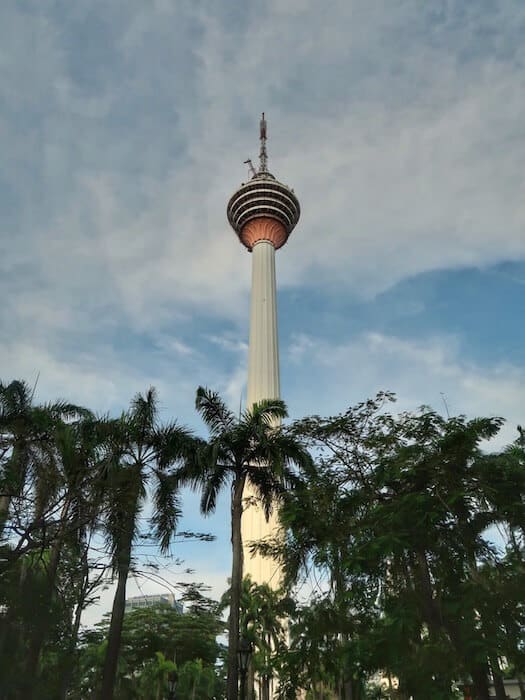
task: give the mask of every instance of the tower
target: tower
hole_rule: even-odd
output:
[[[247,397],[248,409],[255,403],[265,399],[280,398],[280,385],[276,293],[275,252],[285,244],[300,215],[300,204],[292,189],[281,183],[268,171],[266,146],[267,134],[264,112],[260,122],[260,150],[258,170],[248,161],[252,178],[237,190],[230,199],[227,208],[228,220],[238,235],[241,243],[252,253],[252,274]],[[242,532],[244,547],[244,573],[257,583],[268,583],[276,588],[279,584],[279,575],[275,562],[256,554],[252,556],[247,547],[250,542],[259,540],[276,531],[277,523],[274,515],[267,523],[261,507],[250,504],[243,513]],[[254,500],[254,495],[247,486],[245,496],[247,503]]]

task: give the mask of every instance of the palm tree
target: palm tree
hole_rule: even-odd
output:
[[[102,436],[102,423],[91,417],[69,423],[57,421],[51,437],[55,455],[53,462],[46,465],[45,476],[48,483],[48,496],[59,510],[59,515],[55,522],[47,526],[49,545],[45,567],[45,582],[42,589],[42,597],[47,602],[39,617],[39,623],[30,636],[26,658],[27,676],[33,680],[33,693],[39,693],[38,667],[40,655],[55,614],[53,603],[58,594],[61,561],[67,553],[81,560],[82,550],[87,546],[85,541],[88,528],[93,528],[97,517],[99,504],[93,497],[93,476]],[[79,582],[71,577],[67,582],[70,590]]]
[[[0,382],[0,535],[2,535],[9,513],[9,509],[13,499],[20,495],[29,477],[35,476],[35,490],[33,494],[36,512],[42,508],[42,501],[46,501],[48,480],[46,473],[48,466],[54,462],[54,449],[52,433],[58,422],[89,415],[89,411],[78,406],[61,401],[40,405],[33,405],[33,390],[23,381],[15,380],[7,384]]]
[[[10,655],[24,659],[24,672],[12,675],[29,683],[29,679],[35,679],[41,647],[45,640],[52,613],[48,605],[36,616],[31,610],[39,598],[49,604],[53,592],[60,549],[59,540],[68,523],[68,508],[60,505],[68,502],[60,452],[57,448],[56,438],[59,431],[73,429],[74,424],[92,415],[86,409],[63,401],[40,405],[33,404],[33,391],[25,382],[16,380],[6,384],[0,382],[0,536],[5,538],[2,549],[2,575],[13,584],[10,595],[6,597],[0,635],[0,653],[10,671]],[[15,601],[20,601],[19,590],[38,588],[39,595],[29,595],[29,605],[20,607]],[[24,621],[22,611],[30,617]],[[25,648],[21,656],[19,647]]]
[[[262,401],[243,413],[237,418],[226,406],[218,394],[199,386],[196,397],[196,407],[210,431],[210,440],[201,444],[197,460],[176,471],[177,482],[201,491],[201,510],[205,515],[214,512],[219,494],[228,484],[231,489],[231,540],[232,546],[231,599],[229,628],[227,699],[236,700],[238,696],[238,676],[237,645],[239,637],[239,616],[243,567],[243,555],[241,531],[244,487],[248,482],[261,501],[266,515],[269,518],[273,503],[294,480],[292,467],[309,465],[310,457],[299,441],[280,428],[278,423],[288,415],[284,402],[276,399]]]
[[[145,395],[137,394],[131,403],[130,409],[113,423],[108,445],[109,456],[102,474],[101,485],[105,491],[103,519],[107,542],[111,553],[113,570],[117,577],[117,586],[112,609],[107,648],[102,679],[101,700],[111,700],[113,696],[123,623],[127,580],[132,564],[132,554],[133,544],[139,531],[139,518],[146,501],[148,484],[152,483],[153,496],[152,535],[158,542],[162,553],[167,552],[180,515],[180,504],[175,482],[169,469],[175,462],[188,460],[194,450],[195,441],[188,430],[174,423],[159,425],[159,412],[155,389],[151,387]]]

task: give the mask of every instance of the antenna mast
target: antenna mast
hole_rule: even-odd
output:
[[[260,140],[259,169],[259,173],[264,173],[268,172],[267,167],[267,153],[266,149],[267,131],[266,132],[267,125],[264,112],[260,121]]]

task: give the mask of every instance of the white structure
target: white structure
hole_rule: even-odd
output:
[[[144,595],[134,596],[125,600],[125,613],[139,608],[144,608],[159,605],[164,605],[176,609],[178,613],[183,613],[183,606],[180,602],[176,600],[174,594],[170,593],[160,593],[162,594]]]
[[[264,399],[280,398],[280,389],[275,266],[275,251],[284,245],[300,217],[300,205],[293,191],[278,181],[267,169],[266,138],[266,122],[263,113],[260,125],[260,137],[261,143],[259,168],[256,172],[249,160],[252,177],[248,183],[244,183],[229,201],[227,212],[230,223],[239,236],[240,240],[252,254],[252,277],[247,401],[248,407]],[[245,494],[246,509],[243,514],[242,533],[244,548],[244,576],[249,575],[255,583],[268,583],[276,588],[280,582],[278,567],[271,560],[258,555],[252,556],[249,551],[250,543],[278,532],[275,516],[266,521],[262,508],[255,504],[249,505],[256,499],[247,487]]]
[[[518,700],[522,697],[519,680],[514,679],[504,679],[503,683],[504,683],[505,692],[509,700]],[[496,698],[495,691],[491,685],[490,689],[490,698]]]
[[[280,398],[279,360],[276,295],[275,254],[274,245],[268,240],[261,240],[255,244],[252,253],[252,279],[248,371],[247,405],[250,406],[264,398]]]

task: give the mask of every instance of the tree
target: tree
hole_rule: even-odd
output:
[[[219,492],[229,484],[231,491],[231,537],[232,549],[231,600],[229,620],[227,700],[236,700],[238,695],[238,678],[237,645],[239,637],[239,617],[243,564],[241,528],[244,486],[248,481],[259,496],[268,517],[274,503],[293,482],[293,467],[307,464],[310,460],[309,455],[298,440],[277,425],[287,414],[285,404],[279,400],[264,401],[256,404],[237,418],[226,406],[218,394],[201,387],[197,390],[196,407],[210,431],[209,441],[200,444],[196,463],[187,464],[176,472],[177,483],[189,485],[193,488],[201,490],[201,511],[205,514],[214,512]]]
[[[241,615],[240,622],[241,636],[252,642],[254,651],[250,659],[251,665],[249,672],[253,680],[258,678],[259,686],[259,697],[263,700],[269,700],[272,679],[278,675],[279,663],[283,651],[286,647],[286,626],[285,621],[295,609],[294,601],[281,590],[273,590],[268,583],[256,584],[248,577],[243,578],[241,598]]]
[[[181,612],[165,603],[153,606],[131,610],[124,615],[115,695],[119,698],[123,696],[155,699],[161,688],[165,690],[166,673],[175,663],[179,673],[178,697],[191,697],[193,691],[199,700],[208,684],[217,689],[221,681],[214,670],[222,649],[215,638],[225,628],[215,605],[205,610]],[[103,666],[110,620],[108,615],[96,628],[82,633],[79,663],[73,697],[82,699],[94,693]]]
[[[247,697],[251,699],[254,695],[254,684],[257,679],[259,686],[259,697],[263,700],[269,697],[271,680],[278,675],[282,654],[286,646],[286,634],[287,626],[285,621],[295,609],[295,602],[283,590],[271,588],[267,583],[255,584],[248,575],[242,580],[240,607],[240,637],[248,640],[252,645],[252,652],[247,673]],[[231,606],[231,587],[223,595],[220,602],[220,609],[223,610]]]
[[[112,423],[112,429],[108,437],[108,457],[101,472],[101,486],[104,492],[103,525],[117,583],[112,610],[107,649],[102,677],[101,700],[111,700],[116,676],[125,606],[126,584],[132,564],[132,551],[134,542],[139,530],[139,518],[145,503],[148,485],[152,488],[154,514],[151,518],[152,532],[162,552],[168,551],[180,514],[179,496],[170,469],[174,464],[190,459],[195,446],[194,440],[188,430],[173,423],[162,426],[159,422],[159,411],[155,389],[150,388],[145,395],[137,394],[131,403],[130,409]]]
[[[347,661],[344,686],[352,678],[381,668],[399,678],[401,695],[430,698],[454,697],[453,682],[471,675],[476,698],[487,699],[489,661],[508,651],[502,638],[510,639],[503,626],[521,618],[522,603],[512,594],[506,602],[509,611],[503,620],[501,591],[504,584],[501,575],[488,576],[505,562],[487,535],[489,526],[506,523],[521,533],[525,493],[522,464],[514,453],[482,453],[480,443],[495,436],[503,422],[497,418],[466,420],[463,416],[445,419],[429,409],[393,416],[384,411],[384,402],[393,398],[387,393],[329,419],[314,417],[295,424],[295,431],[317,452],[316,468],[305,474],[305,487],[289,494],[283,516],[289,530],[285,559],[290,577],[313,565],[326,575],[329,590],[322,596],[336,617],[332,632]],[[523,643],[523,626],[518,625],[513,637],[518,650]],[[516,582],[521,572],[515,567]]]
[[[45,568],[45,597],[47,601],[39,615],[38,624],[30,640],[27,656],[27,676],[34,679],[33,694],[38,692],[38,667],[41,651],[56,612],[54,602],[62,606],[65,621],[69,619],[69,650],[74,651],[82,610],[85,602],[82,598],[82,589],[90,587],[86,580],[89,575],[88,564],[89,532],[96,528],[101,502],[97,495],[94,478],[99,462],[103,458],[102,446],[108,424],[89,415],[73,423],[58,422],[52,435],[55,453],[54,472],[48,467],[47,477],[50,482],[55,483],[54,496],[60,493],[60,512],[56,523],[51,527],[53,538]],[[60,565],[65,559],[67,569],[61,572]],[[76,606],[75,619],[71,620]],[[64,681],[68,674],[64,671]]]
[[[38,667],[42,646],[54,633],[58,620],[66,621],[68,614],[57,594],[57,579],[60,557],[67,539],[69,544],[79,538],[80,518],[79,511],[73,512],[72,504],[82,499],[81,481],[89,474],[86,463],[73,465],[70,459],[71,450],[63,450],[65,435],[70,446],[77,444],[80,426],[93,421],[89,410],[64,402],[41,405],[33,405],[33,393],[24,382],[14,381],[9,384],[0,384],[0,482],[1,496],[0,529],[5,538],[2,554],[2,578],[5,585],[2,597],[5,606],[0,643],[2,661],[6,664],[2,674],[5,682],[24,686],[24,696],[30,697],[37,683]]]
[[[54,462],[52,432],[57,423],[66,419],[76,419],[90,414],[86,409],[66,402],[58,402],[41,405],[33,405],[33,390],[23,381],[15,380],[7,384],[0,382],[0,537],[3,533],[13,498],[23,497],[23,491],[29,481],[35,505],[35,518],[41,516],[49,497],[48,471]]]

